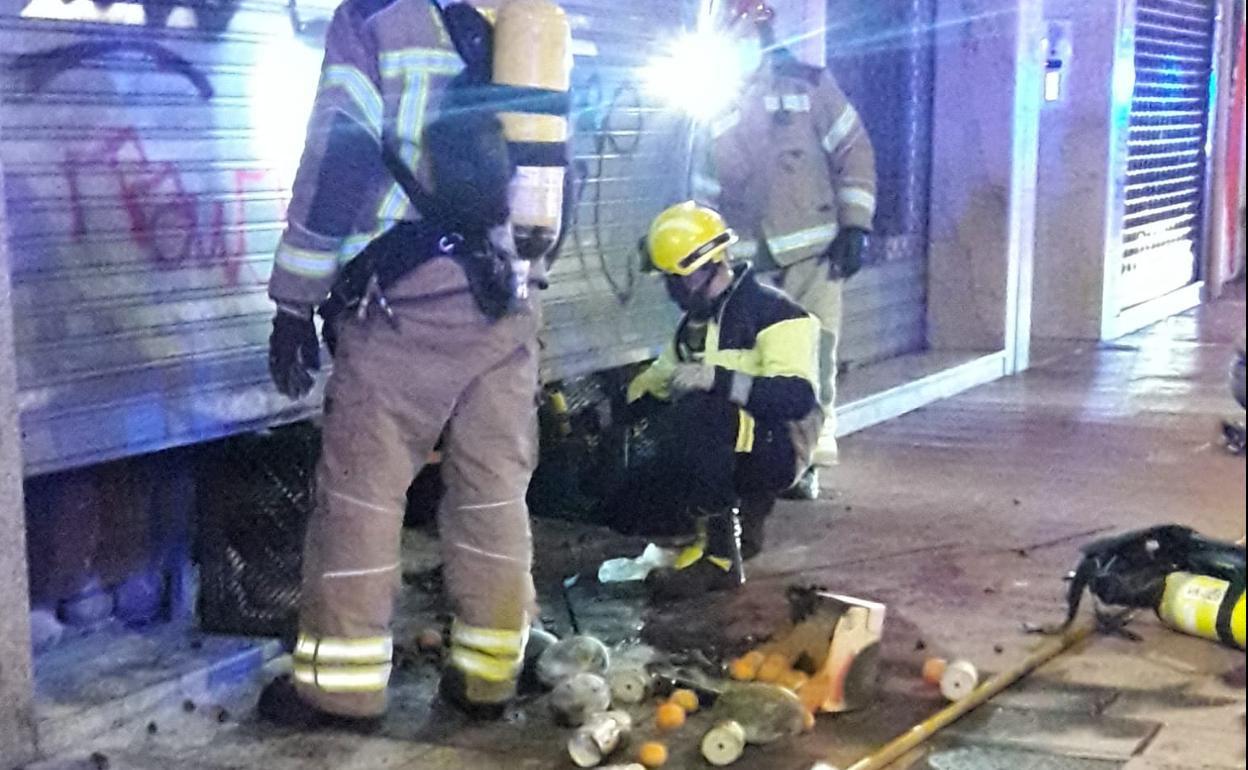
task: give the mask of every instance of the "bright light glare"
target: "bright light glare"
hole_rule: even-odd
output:
[[[749,68],[749,55],[731,38],[709,32],[691,33],[676,41],[667,52],[656,59],[644,71],[644,81],[648,91],[672,106],[683,109],[699,120],[710,119],[727,108],[739,93]]]

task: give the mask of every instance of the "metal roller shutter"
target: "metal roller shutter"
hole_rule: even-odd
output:
[[[1134,306],[1191,283],[1197,276],[1197,259],[1201,246],[1209,104],[1216,10],[1214,0],[1137,0],[1135,24],[1135,84],[1131,109],[1119,302],[1122,308]]]
[[[264,293],[320,64],[322,33],[334,2],[300,3],[296,12],[283,0],[188,0],[176,7],[149,3],[149,17],[139,4],[54,0],[0,0],[0,146],[8,204],[20,401],[27,473],[38,473],[200,441],[308,415],[319,397],[296,406],[277,395],[268,381],[265,352],[271,306]],[[673,320],[656,284],[633,277],[634,244],[650,215],[683,194],[686,126],[636,93],[636,69],[655,42],[655,30],[679,31],[694,1],[567,2],[576,27],[577,160],[589,172],[575,232],[547,295],[546,375],[559,377],[646,358],[668,335]]]
[[[866,4],[849,0],[830,0],[828,11],[828,64],[864,120],[875,148],[879,189],[875,233],[867,256],[868,264],[846,287],[841,359],[846,366],[860,366],[926,348],[926,311],[928,208],[930,192],[932,90],[934,77],[932,34],[935,6],[933,0]]]

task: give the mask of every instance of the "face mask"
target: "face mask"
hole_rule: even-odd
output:
[[[691,289],[686,280],[679,276],[670,275],[666,276],[666,287],[669,295],[673,301],[685,311],[692,320],[707,320],[713,315],[715,307],[715,299],[707,296],[706,291],[715,277],[715,270],[709,270],[704,278]]]

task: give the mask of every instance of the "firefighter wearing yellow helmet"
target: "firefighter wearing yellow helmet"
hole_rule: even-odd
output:
[[[660,357],[629,385],[628,400],[635,416],[645,416],[663,425],[656,433],[669,437],[660,448],[657,464],[668,481],[669,509],[697,523],[698,539],[672,568],[652,574],[649,583],[658,598],[679,598],[744,583],[743,561],[762,548],[763,523],[779,493],[790,486],[809,464],[824,418],[816,394],[819,322],[779,290],[760,283],[748,263],[734,264],[729,255],[736,236],[717,212],[688,201],[665,210],[654,221],[643,243],[653,266],[664,275],[669,295],[684,311],[673,338]]]
[[[752,259],[762,279],[780,287],[820,320],[822,330],[819,396],[828,418],[821,462],[835,463],[833,432],[837,355],[842,324],[844,283],[858,271],[875,212],[877,179],[873,147],[862,119],[828,70],[805,65],[775,40],[773,7],[759,0],[737,0],[727,4],[726,31],[752,51],[743,57],[755,67],[732,105],[707,123],[699,142],[701,160],[694,178],[695,199],[719,208],[743,239],[737,254]],[[814,499],[818,493],[817,477],[812,467],[792,496]]]

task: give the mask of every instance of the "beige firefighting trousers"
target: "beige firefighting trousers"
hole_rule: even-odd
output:
[[[449,663],[465,674],[469,691],[507,692],[518,675],[535,597],[531,574],[531,540],[525,496],[537,455],[538,331],[541,317],[535,300],[526,312],[489,325],[466,292],[396,305],[397,330],[380,318],[345,321],[325,400],[322,456],[318,467],[316,509],[307,533],[299,637],[294,654],[294,677],[301,696],[322,710],[345,716],[374,716],[384,711],[393,648],[390,623],[400,579],[400,541],[406,490],[447,426],[443,472],[446,492],[439,515],[446,587],[456,609]]]
[[[765,275],[764,279],[782,290],[818,319],[821,325],[819,373],[819,399],[825,415],[822,436],[816,456],[816,464],[825,465],[835,464],[838,458],[835,439],[836,419],[835,409],[838,350],[842,327],[844,282],[829,280],[827,263],[820,259],[808,259]]]

